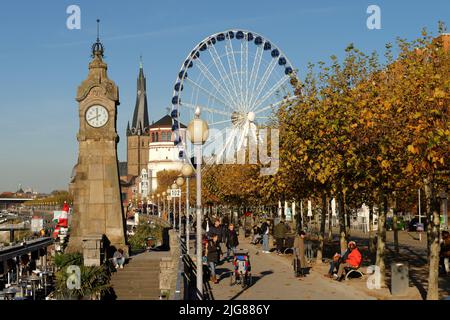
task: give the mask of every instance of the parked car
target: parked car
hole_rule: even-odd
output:
[[[406,230],[406,224],[402,217],[398,217],[397,222],[397,230]],[[387,218],[386,223],[386,230],[390,231],[393,230],[393,218]]]
[[[413,232],[413,231],[417,231],[417,226],[419,223],[419,217],[417,216],[410,221],[408,227],[408,231]],[[427,230],[428,222],[427,218],[423,217],[422,216],[421,221],[422,225],[423,223],[424,229],[423,231],[425,231]]]

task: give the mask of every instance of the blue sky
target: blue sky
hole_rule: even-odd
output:
[[[49,0],[45,1],[0,1],[0,191],[15,191],[19,183],[46,192],[56,189],[66,189],[72,168],[77,160],[78,107],[75,97],[77,87],[86,76],[90,55],[90,47],[96,36],[96,17],[101,19],[101,36],[109,69],[109,75],[119,86],[121,103],[118,113],[118,132],[121,138],[118,148],[119,160],[126,160],[126,139],[125,132],[127,121],[131,119],[135,101],[135,90],[140,55],[142,54],[147,81],[150,119],[155,121],[165,114],[165,108],[170,105],[173,84],[181,64],[195,45],[209,34],[232,28],[250,29],[267,37],[281,48],[301,74],[308,62],[327,61],[331,54],[341,56],[347,44],[351,42],[367,53],[375,49],[382,53],[385,43],[394,41],[397,36],[414,39],[424,26],[436,33],[438,19],[450,24],[450,0],[422,1],[295,1],[279,0],[177,1],[173,0],[157,1],[123,1],[103,0],[77,1]],[[382,30],[370,30],[366,28],[367,8],[371,3],[381,7]],[[68,30],[66,26],[67,17],[66,8],[73,3],[81,7],[81,30]]]

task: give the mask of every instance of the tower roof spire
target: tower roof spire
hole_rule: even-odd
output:
[[[97,38],[95,43],[93,44],[92,49],[92,56],[93,58],[99,56],[99,57],[103,57],[104,53],[104,47],[100,40],[99,33],[100,35],[100,19],[97,19]]]
[[[139,73],[137,81],[137,92],[136,103],[135,107],[132,121],[131,126],[131,133],[140,135],[141,134],[145,134],[148,130],[149,122],[146,93],[146,79],[143,70],[142,56],[141,54],[140,59]]]

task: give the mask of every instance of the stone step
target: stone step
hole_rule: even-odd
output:
[[[112,285],[116,287],[120,286],[122,287],[135,288],[139,288],[145,286],[154,286],[158,287],[159,285],[159,279],[145,280],[133,280],[123,279],[119,279],[111,282]]]
[[[144,271],[153,272],[159,272],[160,268],[159,266],[156,268],[142,267],[130,266],[128,267],[123,268],[125,269],[120,269],[116,270],[118,274],[119,273],[122,273],[127,272],[125,273],[132,272],[146,272]]]
[[[155,264],[143,263],[131,263],[133,264],[128,264],[124,266],[124,269],[134,268],[145,269],[150,269],[150,270],[154,269],[158,269],[160,268],[160,264],[159,263]]]
[[[144,277],[146,278],[138,277],[127,277],[124,276],[120,277],[116,277],[111,279],[112,283],[116,283],[125,281],[129,281],[130,283],[149,282],[159,282],[160,278],[158,277]]]
[[[128,290],[125,288],[114,288],[113,287],[114,291],[118,297],[129,295],[137,295],[135,296],[144,295],[152,295],[159,296],[160,292],[160,290],[159,289],[151,288],[140,288],[137,290]]]
[[[128,296],[123,296],[119,298],[116,299],[119,300],[159,300],[159,294],[156,296],[151,295],[139,296],[132,296],[134,295]]]

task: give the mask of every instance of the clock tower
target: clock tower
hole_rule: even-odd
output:
[[[87,77],[78,88],[76,100],[79,104],[79,117],[80,123],[77,138],[79,145],[78,161],[70,187],[74,197],[73,214],[69,243],[67,250],[71,252],[77,251],[81,252],[83,240],[94,237],[103,236],[110,247],[121,248],[127,253],[125,225],[119,183],[117,152],[117,144],[119,139],[116,128],[117,114],[117,107],[119,103],[119,94],[117,85],[107,77],[107,65],[103,60],[104,47],[97,36],[97,41],[92,47],[92,60],[89,65],[89,72]]]

